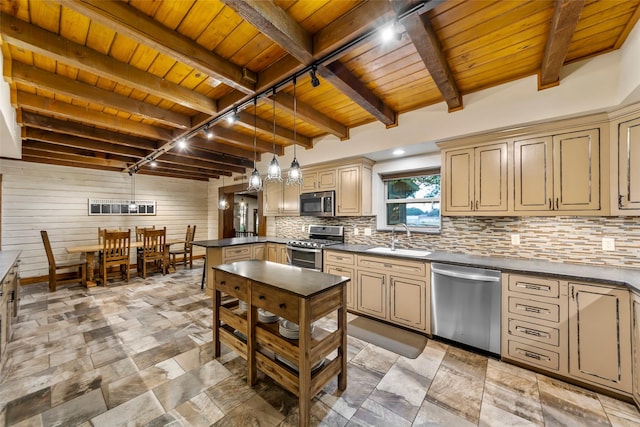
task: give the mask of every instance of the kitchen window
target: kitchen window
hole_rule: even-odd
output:
[[[441,223],[440,216],[441,203],[440,174],[440,170],[423,170],[410,173],[392,174],[385,174],[381,177],[384,184],[384,193],[386,225],[390,227],[399,223],[404,223],[414,231],[439,231]]]

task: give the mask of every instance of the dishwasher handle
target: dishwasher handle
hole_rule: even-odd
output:
[[[481,274],[472,274],[468,273],[442,269],[435,267],[432,264],[431,268],[431,272],[447,276],[458,278],[478,281],[493,282],[498,282],[501,280],[500,277],[489,276]]]

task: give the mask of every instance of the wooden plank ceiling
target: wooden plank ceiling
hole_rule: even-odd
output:
[[[203,180],[252,168],[254,152],[283,154],[283,147],[294,143],[293,76],[297,103],[295,143],[312,150],[314,138],[328,133],[348,141],[350,128],[377,121],[389,126],[402,125],[399,114],[444,101],[451,115],[463,108],[465,94],[536,74],[540,90],[559,84],[560,69],[566,64],[619,49],[640,16],[640,0],[429,0],[297,0],[1,0],[0,24],[4,79],[10,84],[11,96],[22,130],[22,160],[27,161]],[[379,35],[382,27],[392,27],[395,35],[385,43]],[[233,125],[224,120],[236,110],[238,119]],[[321,84],[312,82],[311,70]]]

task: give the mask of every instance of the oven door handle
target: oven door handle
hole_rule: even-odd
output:
[[[311,249],[307,248],[293,247],[287,246],[287,250],[289,251],[306,252],[318,253],[322,252],[322,249]]]

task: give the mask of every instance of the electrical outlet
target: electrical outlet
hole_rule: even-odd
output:
[[[520,245],[520,235],[518,234],[511,234],[511,244],[514,245]]]
[[[615,251],[615,243],[614,238],[606,238],[606,237],[602,239],[602,250],[605,251]]]
[[[364,235],[367,236],[371,236],[372,232],[370,227],[366,227],[365,229],[364,227]]]
[[[353,235],[356,236],[360,235],[359,234],[359,230],[358,227],[354,227],[353,231]]]
[[[305,225],[302,225],[301,227],[301,231],[304,232],[306,231]]]

